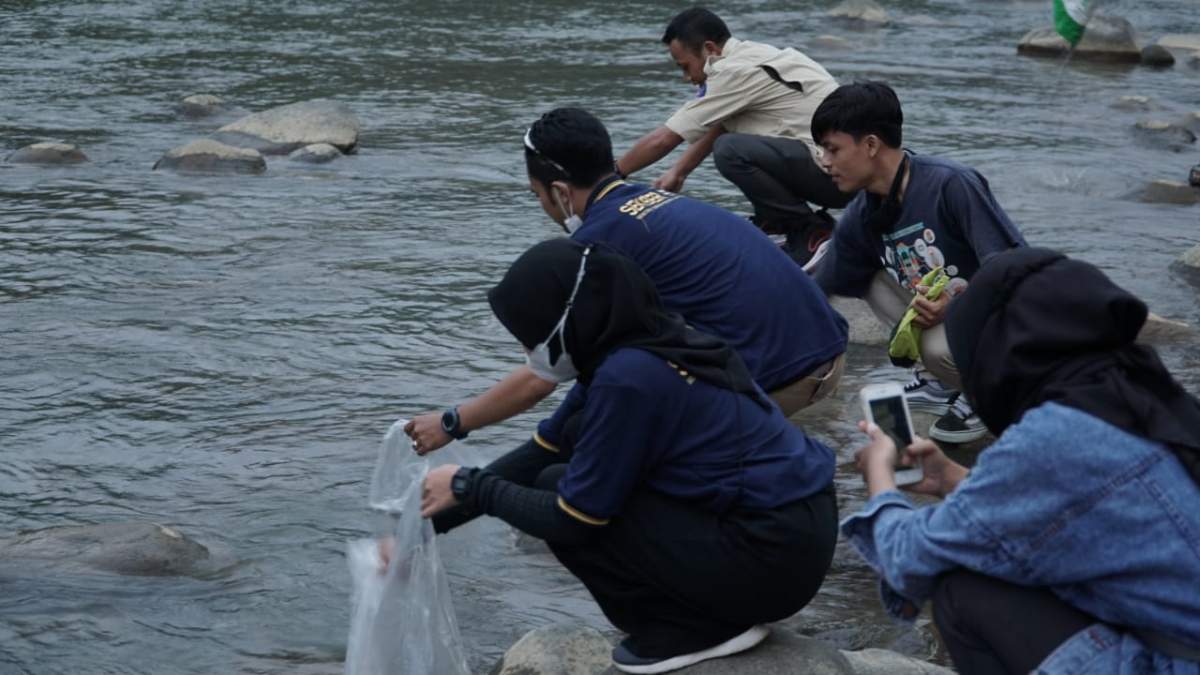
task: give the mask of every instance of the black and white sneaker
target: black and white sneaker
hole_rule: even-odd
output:
[[[913,370],[914,379],[904,387],[905,394],[910,410],[942,416],[950,412],[953,401],[958,395],[958,391],[947,387],[937,379],[925,377],[923,371]]]
[[[747,650],[759,644],[770,633],[766,626],[756,625],[746,631],[715,646],[692,653],[660,658],[646,658],[637,656],[627,646],[628,639],[624,640],[613,650],[612,657],[614,667],[621,672],[640,674],[663,673],[687,667],[705,660],[727,656]]]
[[[949,443],[967,443],[983,437],[987,434],[987,429],[978,416],[974,412],[965,398],[955,392],[949,411],[933,423],[929,431],[930,438]]]

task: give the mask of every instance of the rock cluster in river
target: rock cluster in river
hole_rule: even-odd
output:
[[[83,163],[89,161],[88,157],[76,146],[72,144],[52,142],[39,142],[21,148],[11,154],[6,160],[11,163],[50,165],[58,165],[62,166]]]
[[[1074,49],[1072,58],[1115,62],[1136,63],[1141,61],[1142,53],[1137,43],[1133,26],[1124,18],[1096,13],[1091,19],[1082,39]],[[1060,57],[1070,51],[1070,44],[1052,27],[1033,29],[1023,37],[1018,45],[1018,53],[1023,55]]]
[[[83,526],[53,527],[0,541],[0,561],[18,561],[36,564],[40,566],[75,567],[126,575],[145,576],[187,575],[197,573],[210,557],[209,549],[173,529],[152,523],[118,522]]]

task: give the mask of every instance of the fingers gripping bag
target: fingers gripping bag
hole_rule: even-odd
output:
[[[415,454],[403,430],[406,419],[392,425],[381,444],[368,499],[375,516],[376,538],[349,541],[347,555],[353,584],[351,622],[345,667],[345,675],[470,675],[448,587],[447,575],[440,559],[431,522],[420,515],[422,485],[431,463]],[[387,551],[387,563],[380,552],[381,546]]]

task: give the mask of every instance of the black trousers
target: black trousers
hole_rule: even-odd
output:
[[[935,623],[958,671],[964,675],[1023,674],[1033,670],[1067,639],[1099,620],[1069,605],[1046,588],[1024,587],[965,570],[957,570],[941,576],[933,598],[933,612]]]
[[[714,161],[720,173],[739,188],[752,204],[757,218],[761,220],[784,223],[805,219],[811,212],[808,201],[827,208],[843,208],[855,194],[840,192],[830,176],[817,165],[807,144],[800,140],[738,133],[726,133],[717,138],[713,151]]]

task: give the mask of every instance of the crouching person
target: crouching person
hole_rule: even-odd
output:
[[[768,634],[761,624],[789,617],[815,597],[833,557],[837,529],[833,452],[789,423],[751,378],[739,356],[726,343],[690,329],[679,316],[665,313],[649,278],[630,260],[603,246],[560,239],[540,243],[518,258],[488,297],[497,318],[516,337],[537,369],[583,385],[574,442],[553,452],[532,440],[483,469],[448,465],[429,472],[422,511],[442,533],[480,514],[492,515],[548,543],[555,556],[585,585],[609,620],[628,635],[613,652],[614,667],[629,673],[660,673],[753,647]]]

